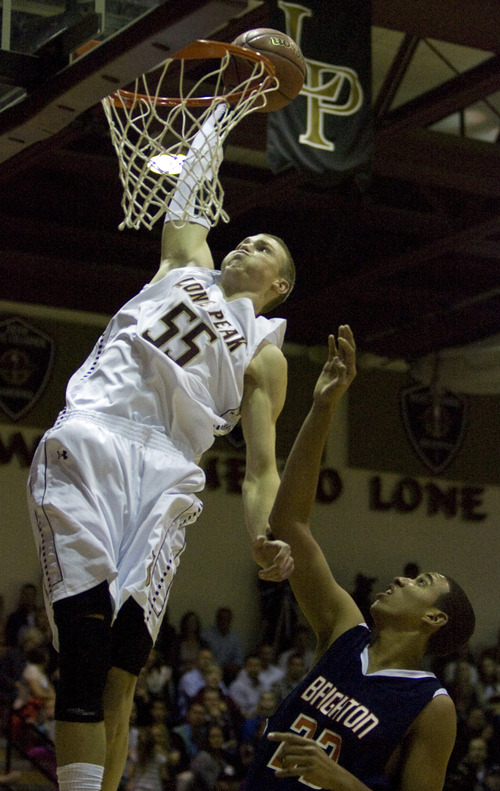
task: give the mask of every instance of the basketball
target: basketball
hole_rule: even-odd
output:
[[[304,82],[306,71],[305,63],[301,50],[292,38],[278,30],[267,28],[259,28],[247,31],[236,38],[232,44],[262,53],[273,63],[279,83],[279,87],[273,91],[266,94],[267,104],[257,111],[266,113],[277,110],[285,106],[299,94]],[[254,64],[239,57],[232,56],[224,75],[224,82],[226,90],[231,90],[235,88],[251,75]],[[256,82],[261,83],[263,77],[258,77]],[[265,100],[260,98],[261,103]]]

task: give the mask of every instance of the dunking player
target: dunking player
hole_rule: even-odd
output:
[[[281,350],[285,321],[260,315],[283,300],[293,287],[294,265],[282,240],[264,233],[248,237],[225,257],[217,274],[207,242],[208,222],[188,207],[193,191],[200,189],[203,156],[220,162],[217,128],[214,114],[197,134],[169,208],[163,233],[161,266],[152,281],[114,316],[89,358],[68,382],[65,409],[40,443],[30,474],[29,497],[32,522],[43,570],[45,592],[59,645],[60,675],[56,707],[56,750],[60,791],[116,791],[128,749],[128,723],[137,677],[156,638],[185,539],[185,527],[197,519],[202,507],[195,493],[203,490],[204,476],[197,462],[217,434],[228,433],[240,417],[247,447],[243,500],[246,521],[263,580],[284,580],[294,565],[288,547],[282,542],[255,540],[264,535],[279,482],[275,459],[275,424],[286,395],[286,362]],[[184,211],[188,211],[188,223],[178,222]],[[227,111],[221,104],[215,114]]]
[[[355,345],[350,327],[340,326],[337,340],[330,336],[328,359],[314,389],[313,404],[291,451],[270,521],[273,534],[290,544],[296,566],[290,580],[296,599],[317,637],[316,664],[271,717],[248,774],[244,791],[298,791],[307,787],[345,791],[397,791],[441,791],[447,764],[454,743],[456,717],[453,702],[434,675],[419,669],[420,660],[428,648],[438,653],[448,653],[469,639],[474,627],[474,614],[466,596],[453,580],[436,572],[420,574],[416,579],[396,577],[386,591],[379,594],[371,609],[376,630],[372,636],[351,596],[335,582],[323,553],[310,532],[309,522],[317,486],[322,453],[336,405],[355,376]]]

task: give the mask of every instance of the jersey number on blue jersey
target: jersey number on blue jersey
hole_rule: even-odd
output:
[[[328,729],[324,729],[316,740],[315,736],[318,726],[316,720],[309,716],[301,713],[290,726],[290,730],[312,740],[315,740],[318,745],[322,747],[329,756],[333,762],[338,762],[341,748],[342,740],[339,735]],[[281,743],[276,750],[267,765],[271,770],[281,769],[282,765],[280,757],[280,753],[285,743]],[[300,776],[297,780],[312,789],[320,789],[320,787],[306,781],[304,777]]]

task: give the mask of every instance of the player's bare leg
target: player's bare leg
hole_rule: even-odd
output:
[[[92,771],[92,767],[101,772],[104,764],[106,752],[106,739],[104,722],[88,723],[56,721],[55,730],[56,753],[60,788],[75,788],[79,783],[74,771],[78,766],[85,767],[87,772]],[[63,773],[67,774],[68,770],[72,772],[72,776],[63,778]]]
[[[128,753],[129,725],[137,679],[137,677],[119,668],[110,668],[104,694],[104,706],[106,741],[106,751],[104,776],[102,786],[102,791],[117,791],[124,769]]]
[[[63,722],[57,721],[55,726],[56,732],[57,754],[58,765],[63,766],[71,763],[82,762],[92,763],[103,766],[106,751],[104,723],[91,723]]]

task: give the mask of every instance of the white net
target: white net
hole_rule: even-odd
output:
[[[234,51],[241,49],[215,42],[196,42],[197,45],[217,45],[209,49],[210,60],[204,55],[168,59],[159,70],[136,79],[133,91],[121,91],[104,99],[102,104],[109,124],[112,142],[118,157],[120,177],[123,189],[122,206],[124,217],[118,228],[151,228],[160,217],[164,217],[166,208],[179,184],[179,173],[189,165],[185,158],[206,121],[212,116],[214,132],[222,144],[231,130],[244,116],[265,105],[267,93],[276,89],[278,82],[273,73],[273,68],[265,58],[245,62],[245,78],[234,87]],[[203,216],[210,226],[229,219],[223,208],[223,189],[219,179],[220,147],[213,147],[196,158],[196,179],[200,187],[187,193],[187,203],[174,218],[180,225],[195,214]],[[231,89],[225,94],[225,75],[228,68],[232,69]],[[167,99],[169,84],[175,84],[176,97]],[[193,66],[193,60],[198,60],[197,67],[203,70],[201,78]]]

